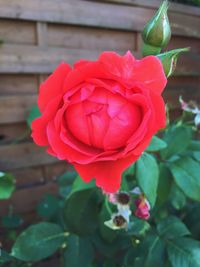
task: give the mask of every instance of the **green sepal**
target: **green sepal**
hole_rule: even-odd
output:
[[[188,52],[190,48],[182,48],[173,50],[157,55],[157,57],[161,60],[164,70],[165,73],[167,78],[171,76],[174,72],[176,68],[177,61],[180,54],[180,53],[184,52]]]

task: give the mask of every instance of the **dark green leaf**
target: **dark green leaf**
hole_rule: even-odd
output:
[[[43,197],[42,201],[38,204],[37,209],[37,213],[42,217],[46,218],[50,218],[52,217],[58,212],[59,208],[59,202],[58,198],[53,195],[47,194],[47,195]]]
[[[170,261],[173,267],[200,267],[200,242],[198,241],[187,238],[177,238],[179,239],[175,239],[172,241],[168,241],[168,253]]]
[[[77,176],[77,172],[74,170],[69,170],[65,172],[65,173],[58,177],[57,182],[59,185],[59,191],[60,197],[61,195],[64,199],[65,198],[70,194],[72,185],[74,181]]]
[[[184,152],[189,145],[191,141],[191,138],[192,134],[191,129],[184,126],[179,126],[173,125],[175,126],[170,127],[166,132],[163,139],[167,144],[167,148],[164,149],[160,152],[163,159],[172,157],[173,156],[180,153]]]
[[[93,189],[88,189],[80,191],[77,191],[70,195],[68,199],[66,201],[64,210],[65,220],[67,225],[72,232],[76,234],[85,235],[92,233],[96,229],[98,224],[99,206],[99,197],[98,192],[96,188],[91,188]]]
[[[67,246],[64,252],[64,267],[91,267],[92,262],[94,257],[94,250],[90,241],[88,238],[82,238],[78,236],[74,235],[70,235],[67,239]]]
[[[172,163],[170,163],[170,167],[176,183],[188,197],[195,200],[200,201],[200,165],[192,159],[188,157],[184,157]]]
[[[14,257],[10,256],[10,254],[6,252],[6,251],[1,249],[0,254],[1,252],[0,257],[0,266],[3,264],[5,264],[13,260],[13,258]]]
[[[134,163],[126,169],[123,173],[123,177],[127,176],[128,175],[133,176],[135,172],[135,163]]]
[[[7,173],[0,172],[0,200],[2,199],[6,199],[10,198],[15,189],[15,180],[13,176],[11,174]]]
[[[146,151],[148,152],[152,152],[161,150],[167,147],[167,143],[165,142],[161,139],[156,136],[153,136],[153,137],[150,144],[147,148]]]
[[[172,239],[188,235],[190,235],[190,233],[186,226],[181,220],[174,216],[169,216],[171,217],[166,218],[160,222],[159,223],[157,226],[157,230],[158,230],[160,236],[165,238],[166,239]]]
[[[67,233],[64,233],[60,226],[52,223],[42,222],[31,226],[19,235],[13,247],[12,246],[12,251],[11,255],[16,258],[23,261],[38,261],[42,259],[46,258],[54,253],[66,240]]]
[[[146,232],[150,229],[151,226],[150,225],[147,221],[139,219],[140,218],[134,217],[133,216],[133,220],[130,223],[129,228],[127,233],[128,235],[132,235],[138,237],[144,236]]]
[[[95,186],[95,182],[93,179],[91,182],[87,183],[82,180],[80,176],[77,176],[72,186],[72,189],[71,194],[75,193],[74,192],[88,189],[96,187]]]
[[[200,151],[194,151],[193,154],[194,159],[198,161],[200,161]]]
[[[18,215],[10,215],[2,217],[2,225],[7,228],[16,228],[22,225],[23,221],[22,217]]]
[[[195,151],[200,151],[200,141],[194,140],[192,140],[189,145],[189,149]]]
[[[35,105],[34,107],[33,105],[28,116],[27,121],[28,126],[31,127],[31,124],[33,120],[41,115],[41,111],[40,113],[38,106]]]
[[[158,179],[159,171],[157,163],[154,157],[146,153],[143,153],[139,160],[136,163],[136,177],[139,185],[141,189],[142,190],[149,201],[152,208],[154,205],[156,200],[157,194]]]
[[[167,166],[163,163],[162,162],[159,166],[160,171],[159,172],[159,178],[157,194],[157,204],[160,205],[161,205],[166,202],[169,196],[170,191],[171,189],[173,178],[171,173]]]
[[[148,267],[163,266],[165,261],[165,245],[163,241],[161,240],[159,236],[155,234],[151,234],[151,235],[146,236],[144,240],[141,244],[140,248],[140,252],[139,256],[140,256],[143,262],[142,265],[140,261],[140,266],[143,267]]]
[[[171,189],[170,195],[169,198],[172,205],[175,209],[179,210],[181,209],[186,205],[187,201],[186,197],[182,190],[174,183],[173,182]]]

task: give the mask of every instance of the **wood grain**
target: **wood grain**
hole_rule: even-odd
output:
[[[51,164],[59,161],[54,157],[47,154],[44,149],[41,148],[32,143],[21,143],[19,144],[5,145],[1,145],[0,148],[0,155],[4,155],[0,159],[0,170],[3,171],[12,171],[12,170],[24,168],[49,164]]]
[[[96,60],[100,53],[104,50],[95,50],[77,49],[67,48],[43,47],[15,45],[5,45],[0,48],[0,73],[40,73],[44,74],[47,73],[51,73],[59,63],[63,60],[71,64],[72,64],[79,59],[84,58],[91,60]],[[200,57],[196,52],[187,53],[180,57],[180,63],[177,67],[176,75],[196,76],[200,76]],[[115,51],[123,55],[125,51],[117,50]],[[139,57],[139,53],[133,51],[133,54],[137,57]]]
[[[120,50],[124,51],[129,50],[135,50],[135,42],[136,34],[132,31],[113,30],[105,29],[94,28],[73,26],[60,24],[52,24],[52,23],[48,25],[48,42],[49,46],[67,47],[70,48],[98,50]]]
[[[57,23],[64,23],[76,25],[94,26],[104,28],[108,28],[141,31],[143,28],[147,20],[151,18],[155,11],[156,10],[137,6],[130,6],[113,4],[100,2],[76,0],[76,4],[71,0],[66,1],[58,0],[39,0],[31,1],[21,0],[20,2],[17,0],[0,0],[0,17],[5,18],[13,18],[37,21],[45,21]],[[175,12],[171,12],[170,15],[173,33],[178,35],[195,36],[200,37],[199,26],[200,20],[199,16],[190,16],[186,14],[182,14]]]
[[[16,95],[30,94],[37,93],[38,87],[38,79],[37,75],[33,74],[34,75],[20,74],[20,73],[16,75],[17,74],[1,74],[0,72],[0,96],[7,95]],[[1,47],[0,49],[1,51]]]
[[[18,95],[14,96],[12,95],[10,96],[1,96],[0,99],[0,123],[4,123],[21,122],[25,121],[32,106],[33,105],[37,103],[37,95]]]
[[[2,43],[23,44],[36,44],[36,38],[35,23],[30,21],[22,21],[18,20],[2,19],[0,15],[0,40],[4,42]]]

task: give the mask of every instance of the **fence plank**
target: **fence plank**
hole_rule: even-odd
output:
[[[1,201],[0,206],[0,215],[4,215],[8,213],[10,204],[13,208],[13,212],[14,214],[25,213],[35,210],[36,207],[43,197],[45,193],[50,193],[55,194],[58,192],[58,188],[56,184],[54,183],[48,183],[46,184],[38,187],[38,186],[31,188],[29,188],[18,190],[14,193],[11,199],[5,201]]]
[[[44,73],[42,74],[50,73],[60,62],[64,60],[71,64],[78,60],[82,58],[87,58],[88,60],[92,60],[97,59],[99,55],[104,49],[98,50],[74,49],[65,48],[47,47],[28,46],[18,45],[3,45],[0,49],[0,72],[3,73]],[[125,51],[115,51],[122,54],[126,52]]]
[[[0,155],[4,155],[0,159],[0,170],[3,171],[11,171],[17,169],[28,167],[38,166],[48,164],[59,162],[56,158],[49,155],[41,148],[32,143],[22,143],[20,144],[4,145],[0,146]]]
[[[148,1],[150,0],[97,0],[95,1],[110,3],[114,3],[126,5],[126,4],[128,5],[139,6],[151,8],[155,8],[157,9],[163,1],[161,0],[154,0]],[[170,3],[169,6],[169,11],[174,11],[185,14],[188,14],[200,16],[200,9],[197,7],[192,6],[178,3]],[[94,1],[92,0],[86,0],[89,1]]]
[[[143,28],[147,20],[151,18],[155,10],[136,6],[129,6],[105,3],[91,2],[79,0],[76,0],[76,4],[71,0],[66,1],[58,0],[39,0],[31,1],[21,0],[20,2],[17,0],[0,0],[0,17],[5,18],[13,18],[40,21],[44,21],[60,23],[65,23],[77,25],[93,26],[118,29],[141,31]],[[170,16],[172,24],[172,28],[174,33],[179,35],[194,36],[200,37],[200,33],[199,28],[200,18],[196,16],[191,16],[175,12],[171,12]]]
[[[0,96],[5,95],[14,95],[19,94],[17,95],[27,94],[25,95],[30,94],[37,93],[38,87],[38,80],[37,75],[15,74],[0,74]]]
[[[10,124],[0,124],[0,144],[5,144],[17,142],[19,140],[26,139],[27,133],[28,128],[26,123],[14,123]]]
[[[103,50],[101,49],[108,50],[135,50],[135,45],[136,33],[129,31],[114,30],[108,29],[90,28],[74,26],[59,24],[54,24],[50,23],[48,26],[48,44],[51,46],[55,46],[73,48],[99,50]]]
[[[4,45],[0,50],[0,72],[5,73],[40,73],[44,74],[47,73],[51,73],[56,66],[62,61],[66,61],[71,64],[78,60],[82,58],[86,58],[90,60],[96,60],[102,51],[96,50],[77,49],[65,48],[45,47],[9,45]],[[190,52],[182,56],[176,72],[177,75],[196,76],[200,76],[200,57],[198,54]],[[136,57],[140,57],[138,53],[133,51],[133,52]],[[115,51],[121,54],[125,54],[125,51]]]
[[[18,20],[2,19],[0,17],[0,40],[4,43],[23,44],[36,44],[35,25],[35,23],[30,21],[22,21]]]
[[[20,122],[25,121],[28,115],[29,109],[30,111],[31,106],[37,103],[37,95],[17,95],[15,96],[4,96],[0,97],[0,123],[5,123]]]

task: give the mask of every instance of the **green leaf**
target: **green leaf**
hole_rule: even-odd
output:
[[[186,214],[184,219],[184,223],[187,225],[195,239],[200,239],[200,229],[199,225],[200,219],[200,203],[193,203],[187,208],[189,208]]]
[[[59,191],[60,197],[61,195],[64,199],[65,198],[70,194],[72,185],[74,181],[77,176],[77,172],[74,170],[69,170],[65,172],[65,173],[58,177],[57,182],[59,186]]]
[[[94,250],[90,241],[88,238],[82,238],[78,236],[74,235],[70,235],[67,239],[67,246],[64,252],[64,267],[91,267],[92,262],[94,257]]]
[[[199,201],[200,201],[200,175],[199,177],[200,171],[200,166],[197,162],[192,159],[188,157],[184,157],[172,163],[170,163],[170,168],[174,177],[176,183],[181,189],[185,194],[185,195],[194,200]]]
[[[138,237],[144,236],[145,235],[147,231],[149,231],[151,227],[149,223],[147,221],[139,219],[140,218],[134,217],[132,222],[129,223],[129,228],[127,234],[128,235],[133,236],[131,235]]]
[[[194,151],[193,153],[193,157],[195,160],[200,162],[200,151]]]
[[[6,251],[1,249],[0,260],[0,265],[1,267],[3,263],[4,264],[5,264],[13,260],[13,258],[14,257],[10,256],[10,254],[6,252]],[[3,265],[4,266],[6,265]]]
[[[168,251],[169,259],[173,267],[200,267],[200,242],[197,241],[189,238],[177,238],[179,239],[175,239],[172,241],[168,241]]]
[[[162,162],[159,166],[160,171],[159,172],[159,178],[157,194],[157,204],[160,205],[161,205],[167,201],[168,199],[172,184],[173,178],[173,177],[170,171],[167,166],[163,163]]]
[[[148,152],[152,152],[161,150],[167,147],[167,143],[165,142],[161,139],[156,136],[153,136],[153,137],[150,144],[147,148],[146,151]]]
[[[189,145],[189,149],[195,151],[200,151],[200,141],[194,140],[192,140]]]
[[[133,176],[135,172],[135,163],[132,163],[134,164],[130,164],[132,165],[128,167],[123,173],[123,177],[127,176],[128,175]]]
[[[22,225],[23,221],[22,217],[18,215],[10,215],[2,217],[2,225],[7,228],[16,228]]]
[[[73,194],[75,192],[88,189],[96,187],[95,182],[93,179],[91,182],[87,183],[82,180],[80,176],[77,176],[72,186],[72,189],[71,194]]]
[[[181,189],[174,183],[173,182],[171,189],[170,195],[169,198],[172,205],[175,209],[179,210],[185,207],[185,206],[187,202],[186,196],[185,195]]]
[[[32,121],[37,118],[41,116],[41,112],[39,110],[38,106],[34,105],[34,107],[33,105],[28,116],[27,121],[28,126],[31,127]]]
[[[59,208],[59,202],[58,198],[53,195],[49,194],[47,194],[47,195],[43,197],[42,201],[38,204],[37,209],[37,213],[42,217],[47,218],[51,218],[58,212]]]
[[[2,199],[6,199],[10,198],[15,189],[15,180],[13,176],[11,174],[7,173],[0,172],[0,200]]]
[[[159,236],[155,234],[151,234],[147,236],[146,236],[143,242],[141,243],[139,257],[141,257],[142,261],[142,265],[140,261],[140,267],[148,267],[163,266],[165,261],[165,245],[163,241],[164,240],[161,240]]]
[[[167,130],[163,138],[165,142],[166,142],[168,146],[160,152],[163,159],[169,158],[180,153],[184,152],[189,145],[191,140],[192,133],[190,128],[183,126],[178,126],[174,125]]]
[[[177,61],[180,54],[184,52],[188,52],[189,50],[189,48],[179,48],[174,50],[168,51],[158,55],[157,56],[160,60],[162,62],[163,68],[167,78],[171,76],[174,72],[176,68]]]
[[[164,219],[157,225],[157,229],[159,233],[160,236],[166,239],[171,239],[178,238],[183,236],[190,235],[190,233],[186,226],[181,220],[174,216],[170,216],[170,217]]]
[[[159,171],[157,163],[154,157],[146,153],[143,153],[139,160],[136,163],[136,177],[139,185],[141,189],[142,190],[149,201],[151,205],[151,207],[153,207],[155,203],[157,195],[157,191],[158,181]]]
[[[23,261],[38,261],[42,259],[46,258],[55,253],[58,248],[62,246],[62,245],[66,240],[67,233],[64,233],[60,226],[52,223],[42,222],[31,226],[19,235],[12,249],[11,255],[16,258]]]
[[[76,234],[82,235],[86,235],[90,234],[94,232],[98,225],[99,205],[99,197],[98,192],[96,188],[91,188],[93,189],[88,189],[80,191],[77,191],[70,195],[65,204],[64,213],[65,221],[70,230],[71,231]]]

